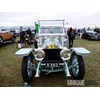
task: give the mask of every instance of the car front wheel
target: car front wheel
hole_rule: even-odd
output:
[[[23,59],[22,64],[22,75],[24,82],[30,83],[32,79],[33,74],[32,76],[33,66],[33,64],[32,66],[33,62],[33,55],[31,53],[29,56],[25,56]]]
[[[85,70],[84,62],[82,56],[78,55],[77,54],[73,52],[71,58],[70,62],[71,68],[70,69],[70,73],[73,78],[73,79],[78,80],[82,80],[84,78]]]

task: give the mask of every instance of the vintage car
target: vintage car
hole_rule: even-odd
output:
[[[9,31],[0,31],[0,44],[4,43],[9,42],[9,41],[14,42],[14,38],[12,33]]]
[[[90,51],[82,47],[77,47],[75,48],[73,47],[69,49],[67,47],[67,43],[68,37],[64,32],[64,20],[40,20],[38,21],[39,25],[39,32],[36,36],[35,38],[37,42],[36,41],[37,45],[35,48],[25,48],[18,50],[15,54],[20,57],[23,57],[22,64],[22,75],[24,82],[30,83],[33,75],[35,76],[33,77],[39,77],[40,75],[40,73],[44,72],[47,74],[54,72],[64,71],[66,76],[71,76],[74,78],[72,79],[81,80],[84,78],[85,71],[85,67],[84,63],[83,58],[82,56],[86,56],[90,54]]]
[[[98,33],[92,30],[87,30],[86,33],[85,32],[82,36],[83,39],[94,40],[100,40],[100,33]]]

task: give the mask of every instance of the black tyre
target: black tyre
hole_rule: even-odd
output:
[[[0,44],[4,43],[3,42],[3,38],[1,36],[0,38]]]
[[[70,71],[70,73],[73,78],[73,79],[78,80],[82,80],[84,77],[85,73],[85,69],[84,62],[82,56],[80,56],[73,52],[72,56],[71,57],[70,62],[71,68],[69,69]]]
[[[89,38],[88,36],[88,40],[91,40],[90,36]]]
[[[31,53],[30,55],[23,58],[22,65],[22,75],[24,82],[30,83],[32,79],[33,73],[32,74],[33,70],[33,64],[32,66],[33,62],[33,54]]]

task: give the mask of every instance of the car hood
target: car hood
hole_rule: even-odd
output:
[[[62,46],[59,41],[60,40],[54,39],[49,39],[51,38],[45,40],[43,45],[42,48],[45,49],[55,49],[62,48]]]
[[[86,33],[91,33],[96,34],[96,32],[92,31],[86,31]]]

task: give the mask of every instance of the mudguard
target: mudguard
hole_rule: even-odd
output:
[[[74,48],[75,47],[71,48],[71,51],[76,53],[78,55],[84,56],[88,56],[91,52],[88,50],[82,47],[78,47]]]
[[[19,50],[14,54],[20,57],[28,56],[34,49],[32,48],[24,48]]]

